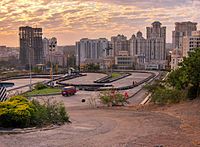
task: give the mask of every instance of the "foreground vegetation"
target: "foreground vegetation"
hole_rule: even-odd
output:
[[[127,99],[128,97],[128,95],[124,95],[117,91],[105,91],[100,93],[99,97],[102,103],[108,106],[122,106],[128,103]]]
[[[152,102],[159,104],[177,103],[183,100],[190,99],[190,100],[199,97],[200,93],[199,91],[200,89],[200,48],[197,48],[193,51],[188,53],[189,56],[186,58],[184,58],[182,63],[180,63],[180,68],[177,69],[171,72],[168,76],[165,81],[156,81],[153,85],[149,85],[145,87],[152,93]]]
[[[0,127],[15,128],[21,128],[37,126],[39,127],[51,124],[64,124],[65,122],[69,122],[69,117],[67,113],[63,104],[64,103],[59,103],[55,101],[52,101],[48,100],[41,103],[39,101],[35,100],[29,101],[26,97],[22,96],[14,96],[8,100],[0,103]]]

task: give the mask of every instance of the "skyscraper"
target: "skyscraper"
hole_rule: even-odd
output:
[[[200,31],[193,31],[191,35],[192,36],[184,36],[183,38],[183,42],[182,53],[183,57],[188,57],[188,52],[192,52],[195,48],[199,48],[200,46]]]
[[[119,35],[111,37],[111,42],[113,54],[112,52],[113,57],[114,56],[118,56],[120,53],[121,50],[122,52],[125,51],[129,52],[129,43],[126,36],[122,35]]]
[[[29,62],[29,57],[31,61],[31,63],[34,67],[36,64],[40,64],[43,63],[43,51],[42,34],[42,28],[34,28],[27,26],[25,27],[21,27],[19,28],[19,32],[20,50],[20,61],[22,65],[27,65]]]
[[[130,40],[129,39],[130,45],[130,56],[134,56],[136,58],[137,62],[137,63],[139,66],[144,66],[145,61],[146,47],[146,42],[147,42],[145,38],[142,36],[142,32],[138,31],[136,36],[133,34]],[[139,68],[139,67],[137,67],[135,68]],[[140,67],[141,68],[143,67]]]
[[[53,37],[50,39],[49,39],[45,37],[45,39],[44,37],[42,41],[43,45],[43,52],[44,58],[43,56],[44,63],[46,63],[50,62],[50,57],[51,55],[50,54],[58,51],[58,50],[57,47],[58,49],[57,43],[53,49],[53,52],[50,52],[50,46],[51,42],[57,42],[57,38]]]
[[[156,21],[152,23],[152,27],[147,27],[147,38],[146,55],[146,62],[148,62],[148,65],[152,66],[154,65],[157,67],[155,68],[163,69],[165,68],[166,56],[166,27],[162,27],[160,22]]]
[[[183,43],[183,37],[186,36],[190,36],[192,35],[192,31],[196,31],[197,29],[197,24],[196,22],[192,22],[188,21],[189,22],[176,22],[175,25],[175,29],[172,33],[172,42],[173,48],[175,48],[182,49]]]
[[[43,46],[44,58],[46,61],[47,55],[49,55],[49,39],[45,37],[42,41],[43,42]]]
[[[84,38],[82,39],[76,43],[76,65],[79,66],[83,64],[92,63],[99,63],[103,61],[104,57],[106,57],[106,51],[108,47],[109,43],[110,42],[106,39],[104,38],[96,39],[92,39]]]

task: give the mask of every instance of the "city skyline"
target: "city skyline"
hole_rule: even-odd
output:
[[[43,27],[44,38],[45,37],[55,36],[58,40],[58,45],[66,45],[73,44],[82,38],[99,38],[104,37],[109,39],[117,34],[123,34],[129,38],[139,30],[146,36],[146,29],[153,21],[160,21],[163,25],[167,27],[167,42],[172,42],[172,31],[174,30],[175,22],[191,21],[199,23],[200,22],[198,8],[200,8],[200,2],[196,0],[178,0],[175,2],[172,0],[165,0],[165,2],[158,0],[142,0],[139,2],[135,0],[123,0],[123,2],[119,0],[67,0],[63,1],[59,0],[55,2],[51,0],[38,0],[34,1],[28,0],[2,0],[0,3],[1,8],[0,13],[0,44],[8,46],[19,46],[18,29],[21,26]]]

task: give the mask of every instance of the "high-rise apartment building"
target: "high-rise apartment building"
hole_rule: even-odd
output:
[[[78,66],[83,65],[89,63],[99,63],[103,62],[104,57],[106,57],[106,51],[109,47],[109,41],[107,39],[103,38],[97,39],[92,39],[84,38],[77,42],[76,43],[76,65]]]
[[[146,68],[155,66],[155,68],[162,69],[166,68],[165,67],[166,57],[166,27],[162,27],[160,22],[156,21],[152,23],[152,27],[147,27],[147,44],[146,49],[145,60],[147,64],[146,63]]]
[[[19,28],[19,32],[20,50],[20,61],[22,65],[28,65],[29,61],[29,57],[31,61],[31,63],[34,67],[36,64],[40,64],[43,63],[43,51],[42,34],[42,28],[34,28],[27,26],[25,27],[21,27]]]
[[[142,65],[143,67],[145,63],[146,47],[146,43],[147,43],[146,39],[142,36],[142,32],[138,31],[136,36],[135,37],[134,33],[129,41],[130,45],[130,56],[136,57],[135,58],[137,62],[137,64],[135,65],[139,66],[135,68],[143,68]]]
[[[152,23],[152,27],[148,27],[146,28],[147,30],[147,39],[158,38],[164,38],[165,40],[166,36],[166,27],[161,27],[162,24],[158,21],[156,21]]]
[[[46,60],[46,55],[49,55],[49,39],[45,37],[42,41],[43,43],[44,59],[45,58]]]
[[[122,35],[119,35],[111,37],[112,52],[112,55],[115,56],[119,55],[120,53],[120,51],[128,51],[129,53],[129,43],[126,36]]]
[[[191,36],[187,36],[183,37],[183,45],[182,49],[183,57],[187,57],[188,56],[188,52],[190,52],[194,50],[194,48],[199,48],[200,46],[200,31],[193,31]]]
[[[44,58],[43,58],[45,63],[50,62],[50,60],[51,54],[57,53],[58,49],[57,50],[57,45],[56,43],[52,49],[51,48],[50,45],[51,47],[51,42],[57,42],[57,38],[53,37],[50,39],[49,39],[45,37],[42,41],[43,42],[43,46]],[[53,51],[51,52],[50,50],[51,50]]]
[[[192,31],[196,31],[197,29],[197,24],[196,22],[192,22],[188,21],[189,22],[176,22],[175,25],[175,29],[172,33],[172,42],[173,48],[175,48],[182,49],[183,37],[186,36],[190,36],[192,35]]]

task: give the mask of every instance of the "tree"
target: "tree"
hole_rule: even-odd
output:
[[[188,52],[189,56],[188,58],[184,58],[183,62],[181,64],[182,67],[181,68],[185,73],[187,76],[189,83],[190,83],[194,86],[195,86],[199,87],[200,77],[200,48],[195,48],[193,52]]]
[[[90,64],[85,65],[84,70],[93,71],[98,71],[100,68],[99,64],[90,63]]]
[[[188,85],[188,79],[187,75],[182,68],[178,68],[180,69],[177,69],[173,71],[169,74],[167,79],[167,83],[173,87],[174,88],[179,89],[177,90],[185,89]]]
[[[185,89],[186,87],[189,89],[188,93],[192,92],[192,94],[191,94],[193,98],[197,97],[199,94],[200,73],[200,48],[197,48],[187,54],[189,55],[186,59],[186,56],[181,64],[180,62],[180,68],[173,71],[169,74],[167,82],[172,86],[178,89]]]

